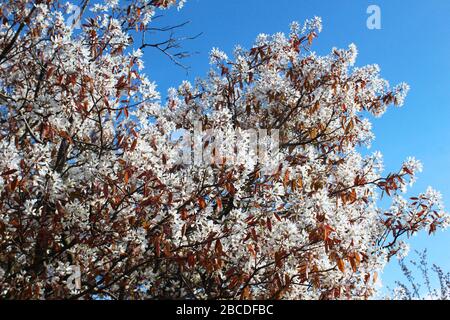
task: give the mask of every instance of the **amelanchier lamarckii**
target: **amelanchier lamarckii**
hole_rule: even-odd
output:
[[[312,53],[312,44],[322,28],[319,17],[308,21],[302,26],[293,22],[290,34],[260,35],[250,50],[238,47],[231,59],[216,48],[211,52],[211,71],[205,79],[170,90],[167,103],[162,103],[153,83],[144,75],[142,58],[155,12],[183,2],[171,1],[84,1],[77,6],[81,16],[67,18],[74,6],[58,1],[3,0],[0,9],[0,297],[5,298],[90,298],[101,296],[117,299],[167,298],[260,299],[368,298],[373,294],[377,273],[404,245],[400,240],[424,228],[432,232],[449,221],[442,209],[439,193],[431,189],[409,200],[400,195],[422,167],[413,157],[400,164],[398,172],[382,176],[381,153],[365,156],[358,151],[374,138],[366,114],[381,116],[389,105],[402,105],[408,88],[405,84],[390,89],[376,65],[353,68],[357,52],[355,45],[343,50],[334,49],[327,57]],[[249,140],[248,131],[279,135],[278,151],[263,162],[254,152],[245,152]],[[219,161],[179,161],[186,139],[174,139],[173,132],[191,134],[192,145],[200,139],[200,150],[222,155]],[[376,204],[381,195],[392,198],[392,206],[383,210]],[[213,136],[240,136],[231,143],[218,144]],[[75,265],[80,275],[76,286],[67,286]],[[192,135],[197,124],[213,134],[200,137]],[[168,48],[154,43],[162,51]]]

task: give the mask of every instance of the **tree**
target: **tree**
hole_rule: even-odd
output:
[[[403,274],[407,281],[407,282],[396,281],[396,288],[392,290],[387,298],[397,300],[448,300],[450,296],[450,273],[445,271],[439,266],[435,264],[432,265],[431,270],[428,264],[428,259],[427,250],[420,251],[415,252],[419,259],[410,260],[410,267],[403,257],[398,261]],[[416,275],[420,275],[421,279],[416,279]],[[436,280],[437,286],[431,281]],[[434,273],[435,277],[431,277]]]
[[[0,143],[3,156],[0,161],[0,290],[2,298],[80,298],[109,297],[115,299],[165,298],[214,299],[290,298],[301,299],[367,298],[372,295],[377,273],[391,256],[401,250],[401,238],[426,228],[431,232],[448,223],[437,192],[430,190],[407,201],[400,196],[422,166],[412,157],[402,164],[398,172],[382,177],[381,154],[362,156],[356,148],[369,144],[373,136],[367,114],[381,116],[389,104],[402,105],[407,89],[406,84],[390,89],[375,66],[352,68],[356,55],[356,46],[321,57],[309,51],[322,26],[318,18],[306,22],[302,29],[294,22],[291,34],[260,35],[250,50],[237,47],[232,60],[215,48],[211,55],[212,70],[206,79],[170,90],[166,104],[161,103],[154,84],[143,74],[142,49],[146,48],[145,35],[155,11],[184,2],[168,1],[108,1],[103,5],[81,2],[82,29],[75,31],[66,22],[59,1],[4,1],[1,8],[0,75]],[[81,269],[81,289],[67,286],[75,265]],[[280,148],[261,158],[261,152],[278,134]],[[380,193],[394,199],[388,211],[376,206]],[[256,131],[258,147],[251,150]]]

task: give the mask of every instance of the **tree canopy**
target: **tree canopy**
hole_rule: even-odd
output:
[[[157,11],[184,4],[176,0],[81,2],[76,17],[67,19],[74,6],[51,0],[3,0],[0,9],[0,284],[1,298],[40,299],[109,297],[115,299],[364,299],[373,295],[377,274],[391,257],[403,251],[405,237],[424,229],[431,233],[449,222],[443,210],[440,194],[432,189],[409,199],[401,197],[422,167],[413,157],[400,164],[397,172],[384,175],[381,152],[365,155],[360,151],[374,139],[369,118],[381,116],[390,105],[402,106],[409,87],[404,83],[392,88],[379,75],[379,66],[354,67],[357,51],[354,44],[321,57],[311,50],[321,30],[320,18],[292,24],[290,34],[259,35],[250,50],[238,46],[230,58],[218,49],[212,49],[210,74],[194,83],[184,82],[169,92],[167,101],[162,101],[154,83],[144,73],[143,57],[145,48],[154,46],[174,60],[178,57],[170,53],[173,43],[147,43]],[[74,291],[66,285],[75,264],[81,271],[81,287]],[[392,205],[385,209],[377,204],[381,196],[392,198]],[[276,138],[277,148],[264,157],[262,150]]]

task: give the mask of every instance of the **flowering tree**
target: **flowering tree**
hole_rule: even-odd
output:
[[[80,16],[67,20],[63,11],[74,7],[54,1],[3,1],[0,10],[0,143],[2,156],[0,162],[0,295],[4,298],[78,298],[109,297],[115,299],[163,298],[214,299],[290,298],[295,299],[367,298],[372,295],[377,273],[402,247],[401,238],[427,228],[431,233],[447,222],[438,193],[432,190],[406,201],[401,196],[422,166],[413,157],[401,165],[398,172],[383,177],[381,154],[362,156],[357,149],[373,140],[368,114],[380,116],[390,104],[402,105],[408,87],[404,84],[392,89],[379,76],[378,66],[353,67],[357,49],[335,50],[323,58],[309,51],[322,26],[318,17],[300,26],[294,23],[290,34],[260,35],[251,49],[236,48],[233,60],[215,48],[211,55],[212,70],[206,79],[170,90],[166,105],[161,103],[154,84],[143,74],[142,50],[149,45],[144,39],[155,11],[184,3],[173,0],[134,0],[90,5],[87,0],[80,3]],[[279,149],[263,160],[249,145],[252,130],[257,130],[260,145],[269,141],[260,132],[279,136]],[[67,285],[75,265],[81,269],[81,286],[75,290]],[[173,133],[180,132],[189,137],[199,127],[215,134],[178,140]],[[381,195],[392,197],[392,206],[385,211],[376,205]],[[152,44],[168,55],[171,44]],[[215,136],[240,136],[222,144]],[[188,161],[193,147],[193,158],[201,154],[201,161]],[[83,23],[79,31],[72,28],[79,21]]]

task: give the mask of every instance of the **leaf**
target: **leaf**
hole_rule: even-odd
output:
[[[215,252],[219,255],[223,255],[223,247],[220,240],[221,239],[217,239],[215,245]]]
[[[345,272],[345,265],[343,259],[339,258],[337,260],[337,265],[339,270],[343,273]]]
[[[289,170],[286,170],[283,180],[283,185],[286,187],[289,181]]]
[[[223,206],[222,205],[222,201],[220,197],[219,196],[216,200],[217,206],[218,211],[222,211]]]
[[[59,214],[64,215],[66,212],[62,205],[61,205],[59,201],[57,201],[56,204],[56,208]]]
[[[160,196],[156,196],[158,197],[150,197],[146,199],[141,202],[141,206],[145,206],[143,207],[150,205],[154,205],[159,202]]]
[[[318,135],[317,129],[315,128],[313,128],[309,133],[310,138],[312,139],[316,139]]]
[[[403,169],[404,171],[410,175],[414,175],[414,174],[408,167],[404,166]]]
[[[160,240],[158,237],[155,242],[155,251],[156,257],[160,257]]]
[[[346,134],[352,131],[354,127],[354,124],[353,120],[350,120],[345,130],[345,132]]]
[[[258,241],[258,239],[255,228],[252,228],[251,231],[251,235],[253,240],[256,242]]]
[[[226,183],[225,185],[225,189],[231,194],[233,195],[235,192],[236,191],[233,184],[231,183]]]
[[[374,272],[373,277],[373,283],[376,283],[378,277],[378,273],[376,272]]]
[[[53,66],[49,68],[48,69],[46,73],[46,79],[49,79],[53,74],[55,70],[55,69]]]
[[[303,181],[302,177],[299,177],[297,181],[297,185],[299,189],[302,189],[303,187]]]
[[[307,37],[308,41],[308,45],[311,45],[315,36],[314,33],[310,33]]]
[[[252,245],[250,243],[249,245],[248,243],[247,248],[253,257],[256,257],[256,252]]]
[[[250,289],[247,285],[242,291],[241,296],[241,300],[245,300],[249,298],[250,298]]]
[[[284,253],[282,251],[278,251],[276,252],[275,253],[275,263],[278,268],[281,268],[283,265],[283,259]]]
[[[137,145],[137,139],[134,139],[131,146],[130,150],[132,153],[135,149]]]
[[[266,221],[266,224],[269,231],[272,232],[272,226],[271,219],[268,217]]]
[[[207,205],[206,206],[206,202],[203,197],[199,197],[198,200],[198,202],[200,209],[205,209]]]
[[[18,185],[18,179],[16,176],[14,179],[10,184],[11,191],[14,191]]]
[[[297,184],[295,180],[292,180],[290,184],[290,185],[292,192],[295,192],[297,188]]]
[[[169,242],[164,242],[164,255],[167,257],[171,257],[171,247]]]
[[[356,252],[354,253],[355,257],[355,260],[358,267],[359,267],[359,266],[361,262],[361,258],[358,252]]]
[[[12,169],[10,170],[5,171],[0,175],[5,176],[6,176],[14,173],[18,171],[16,169]]]
[[[331,226],[327,225],[325,225],[324,228],[324,241],[330,240],[329,239],[329,235],[330,233],[335,231]]]
[[[429,235],[434,234],[432,233],[436,233],[435,232],[437,228],[436,229],[436,225],[437,224],[434,223],[430,224],[429,229]]]
[[[391,196],[390,190],[389,187],[386,186],[385,189],[386,194],[389,196]]]
[[[180,213],[182,221],[183,220],[187,220],[188,216],[188,213],[186,208],[182,208]]]
[[[146,230],[148,230],[150,227],[150,223],[146,220],[145,219],[142,223],[142,227]]]
[[[357,271],[357,267],[356,262],[354,257],[349,256],[348,259],[349,262],[352,268],[353,272],[356,272]]]
[[[223,66],[221,68],[221,74],[222,76],[227,74],[229,73],[229,69],[227,67]]]
[[[195,256],[190,252],[189,251],[187,259],[188,265],[188,266],[192,268],[195,264]]]

